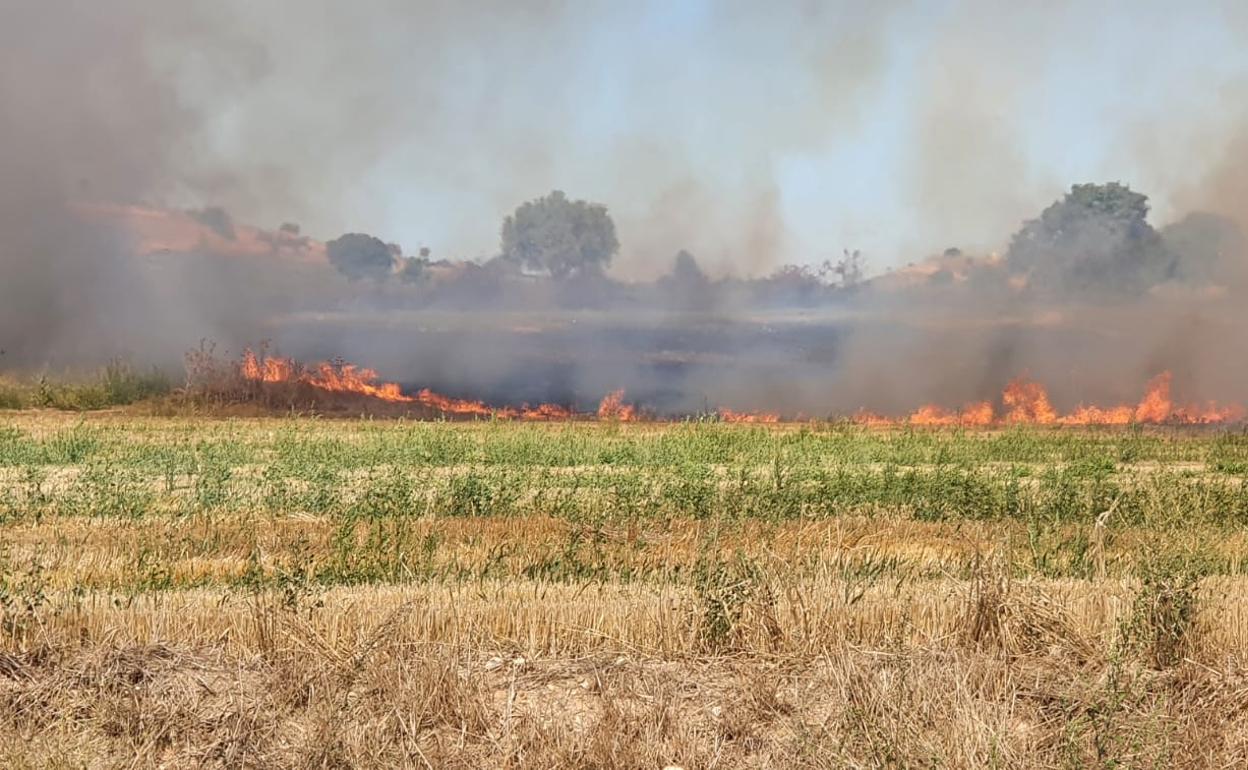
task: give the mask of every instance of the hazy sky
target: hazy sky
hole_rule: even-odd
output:
[[[190,28],[150,36],[152,61],[176,83],[178,99],[198,119],[160,202],[227,205],[240,220],[270,226],[292,219],[320,238],[356,229],[449,258],[493,255],[500,220],[516,203],[556,188],[609,205],[624,245],[615,273],[640,276],[666,268],[677,249],[689,248],[711,269],[761,272],[781,262],[817,263],[846,247],[863,249],[875,271],[951,246],[990,251],[1073,182],[1119,180],[1151,195],[1159,224],[1176,215],[1239,129],[1248,93],[1248,17],[1234,2],[752,2],[681,0],[646,2],[251,2],[232,0],[209,8]]]

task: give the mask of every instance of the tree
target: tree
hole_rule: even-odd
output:
[[[1013,236],[1005,261],[1011,273],[1026,275],[1029,287],[1039,292],[1067,293],[1087,290],[1129,293],[1142,291],[1175,276],[1176,261],[1147,219],[1148,209],[1147,196],[1131,191],[1127,186],[1115,183],[1074,185],[1065,197],[1046,208],[1037,219],[1029,221]]]
[[[189,215],[198,222],[227,240],[235,240],[236,234],[231,216],[223,207],[211,206],[202,209],[189,211]]]
[[[372,236],[360,233],[349,233],[327,243],[327,255],[331,264],[351,281],[368,278],[381,281],[389,277],[395,269],[397,259],[396,248]]]
[[[672,269],[668,277],[675,285],[682,287],[694,287],[708,284],[708,278],[697,263],[695,257],[687,251],[682,249],[675,255]]]
[[[423,258],[409,257],[401,260],[401,266],[398,271],[398,275],[401,281],[405,283],[419,283],[423,281],[425,277],[425,269],[428,264],[428,260]]]
[[[619,247],[614,225],[605,206],[580,200],[570,201],[562,191],[555,190],[546,196],[523,204],[504,220],[501,233],[502,256],[532,270],[544,271],[557,279],[578,273],[597,272],[609,264]]]
[[[820,279],[826,282],[834,282],[843,288],[854,288],[862,281],[865,269],[865,261],[858,249],[853,250],[843,249],[843,256],[834,263],[825,259],[818,272]]]
[[[767,303],[810,305],[815,303],[824,296],[828,287],[815,271],[806,265],[786,264],[781,266],[765,278],[752,282],[757,298]]]
[[[689,308],[702,308],[710,304],[712,299],[712,289],[710,280],[697,263],[693,255],[682,249],[675,255],[671,272],[659,280],[658,286],[666,302],[672,305]]]

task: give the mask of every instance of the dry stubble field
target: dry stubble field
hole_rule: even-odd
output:
[[[1224,429],[923,431],[823,425],[424,423],[300,418],[208,419],[109,413],[8,412],[0,416],[0,756],[3,767],[1017,767],[1233,767],[1247,763],[1248,543],[1248,435]]]

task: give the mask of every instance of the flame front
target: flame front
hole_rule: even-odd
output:
[[[991,425],[994,420],[994,411],[991,403],[986,401],[968,404],[959,412],[950,412],[938,406],[932,405],[924,405],[907,417],[907,422],[913,425],[924,426],[984,426]],[[877,416],[872,419],[876,421],[883,419]]]
[[[1003,402],[1008,411],[1005,418],[1006,422],[1017,423],[1052,424],[1058,420],[1058,416],[1050,402],[1045,388],[1039,383],[1019,378],[1012,381],[1006,386],[1002,396]]]
[[[397,383],[379,382],[376,371],[346,363],[323,362],[309,369],[302,367],[293,360],[277,356],[259,356],[249,348],[244,354],[239,370],[246,380],[268,384],[302,384],[325,392],[355,395],[392,403],[405,403],[419,405],[448,415],[470,417],[488,417],[542,421],[567,420],[579,416],[568,407],[552,404],[494,407],[477,400],[458,399],[440,394],[429,389],[422,389],[414,395],[405,395]],[[636,415],[635,407],[623,403],[623,391],[617,391],[604,399],[603,408],[615,410],[617,420],[634,420]]]
[[[778,413],[770,412],[740,412],[725,408],[721,408],[718,412],[719,419],[725,422],[734,423],[750,423],[773,424],[781,422],[781,418]]]
[[[1213,404],[1177,406],[1171,394],[1172,376],[1168,371],[1151,378],[1138,404],[1113,406],[1081,405],[1064,415],[1054,408],[1043,384],[1020,377],[1007,384],[1001,396],[1002,411],[999,416],[991,401],[972,402],[955,411],[933,404],[924,405],[903,418],[891,417],[859,410],[849,419],[861,425],[883,427],[902,425],[941,427],[986,427],[1004,424],[1080,426],[1120,426],[1132,424],[1165,424],[1198,425],[1225,423],[1245,418],[1243,407]],[[259,356],[247,349],[239,368],[245,380],[266,384],[301,384],[329,393],[351,394],[386,402],[415,404],[447,415],[542,421],[590,419],[630,422],[643,418],[636,404],[626,403],[624,390],[611,391],[601,401],[595,414],[579,413],[560,405],[491,406],[481,401],[452,398],[424,388],[413,395],[404,394],[398,384],[379,381],[376,371],[341,362],[326,362],[307,368],[290,359],[273,356]],[[722,422],[772,424],[786,420],[777,412],[747,412],[721,408],[716,413]]]
[[[636,421],[637,417],[636,408],[632,405],[624,403],[624,391],[620,389],[607,394],[602,400],[597,411],[597,415],[600,420],[614,420],[624,422]]]
[[[968,405],[960,413],[953,413],[935,405],[925,405],[901,420],[863,411],[855,416],[855,421],[866,426],[892,426],[903,424],[922,426],[989,426],[1000,423],[1013,424],[1088,426],[1123,426],[1133,424],[1169,424],[1198,425],[1223,423],[1242,419],[1246,413],[1241,407],[1212,404],[1176,407],[1171,395],[1172,374],[1166,371],[1149,380],[1144,396],[1137,404],[1106,407],[1091,405],[1081,405],[1068,414],[1059,414],[1053,406],[1043,384],[1018,377],[1007,384],[1000,398],[1006,412],[999,421],[991,403],[986,401]]]
[[[1138,422],[1165,422],[1174,412],[1170,396],[1171,376],[1170,372],[1163,372],[1150,381],[1145,395],[1134,411],[1134,420]]]
[[[241,365],[243,376],[250,380],[271,383],[287,382],[296,379],[293,362],[287,359],[272,357],[258,358],[254,352],[249,349],[244,352],[244,359]]]

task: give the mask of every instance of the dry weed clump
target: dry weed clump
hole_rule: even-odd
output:
[[[961,633],[966,643],[976,649],[996,649],[1010,657],[1057,652],[1070,656],[1078,664],[1093,658],[1094,646],[1064,609],[1035,584],[1024,584],[1012,578],[1006,565],[1000,559],[979,560],[966,590],[967,598]]]

